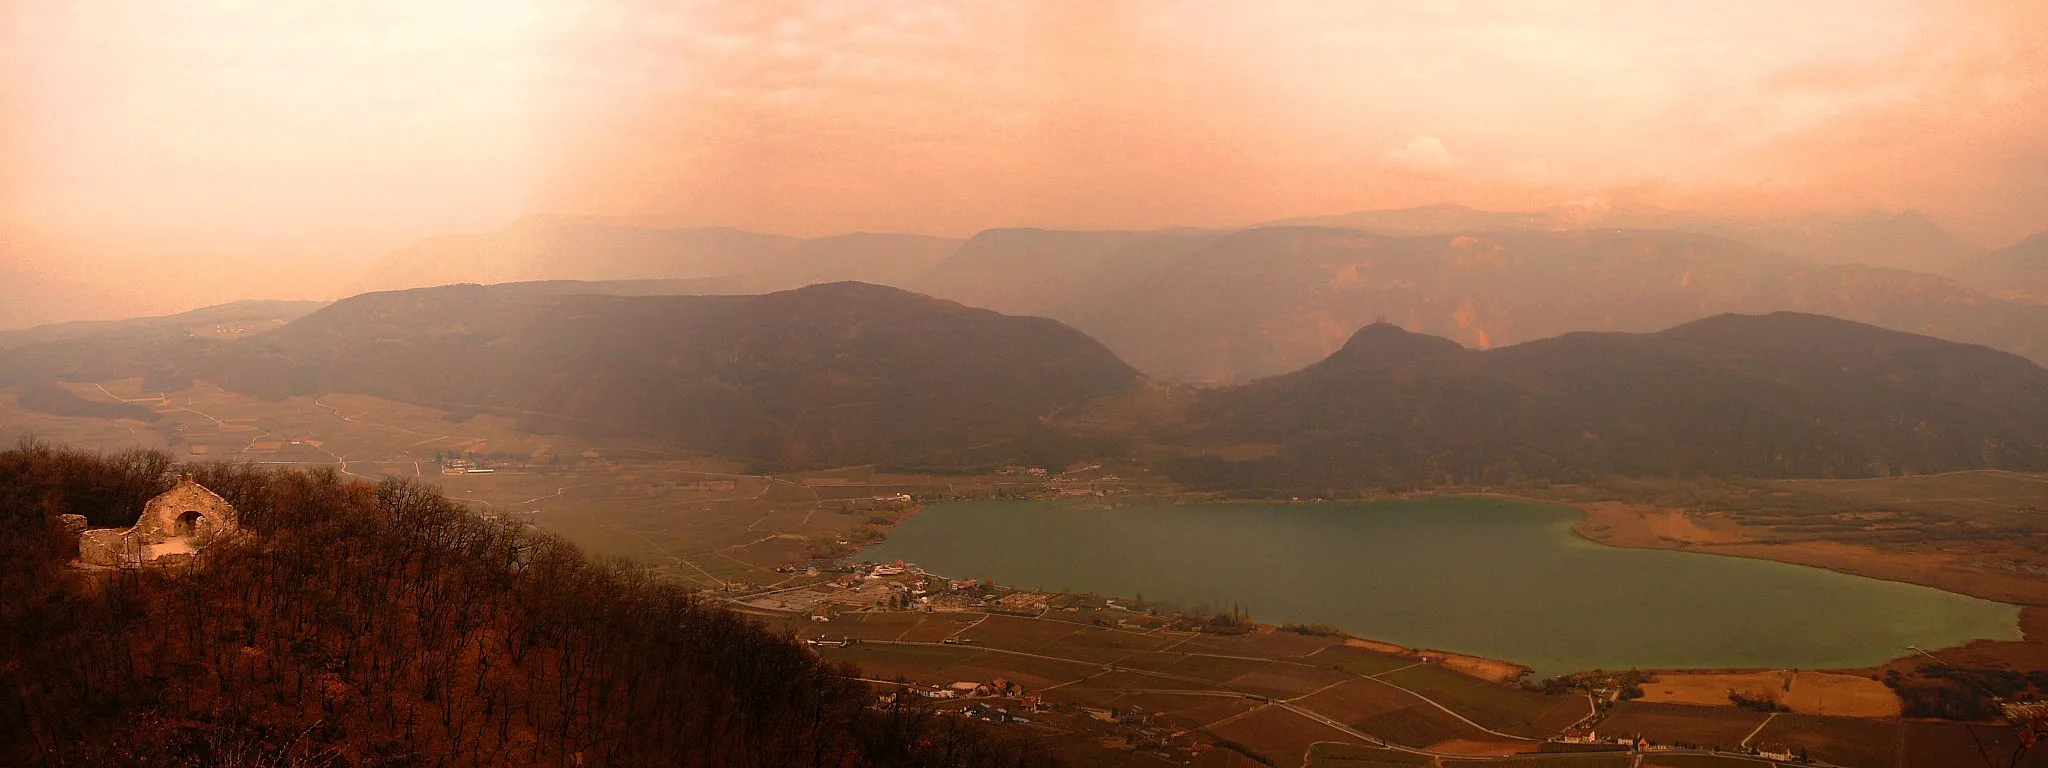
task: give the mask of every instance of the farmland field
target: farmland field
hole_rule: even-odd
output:
[[[1509,759],[1458,761],[1456,765],[1471,768],[1628,768],[1635,762],[1632,755],[1581,755],[1527,756]]]
[[[1429,765],[1431,761],[1426,757],[1395,751],[1355,745],[1332,743],[1322,743],[1314,746],[1311,751],[1310,768],[1393,768],[1403,766]]]
[[[1412,747],[1427,747],[1454,739],[1484,735],[1429,705],[1419,703],[1375,714],[1350,724],[1356,730],[1379,737],[1400,745]]]
[[[1904,724],[1904,741],[1899,768],[1939,768],[1987,761],[1996,766],[2012,765],[2018,742],[2016,729],[1971,724],[1919,721],[1909,721]],[[2018,763],[2018,768],[2048,768],[2048,749],[2034,747]]]
[[[1211,726],[1205,729],[1218,738],[1237,742],[1270,759],[1275,766],[1303,766],[1311,745],[1322,741],[1347,738],[1344,734],[1318,722],[1313,721],[1280,707],[1268,706],[1219,726]]]
[[[1415,664],[1417,660],[1412,657],[1379,652],[1348,645],[1330,645],[1304,658],[1305,662],[1334,666],[1352,674],[1373,675],[1388,672]]]
[[[1483,681],[1430,664],[1424,664],[1381,674],[1377,678],[1416,692],[1456,710],[1483,726],[1507,733],[1524,736],[1545,736],[1535,723],[1553,707],[1562,704],[1583,713],[1579,699],[1545,696]]]
[[[1344,683],[1295,701],[1296,705],[1343,722],[1358,722],[1376,715],[1413,705],[1415,701],[1412,697],[1376,681],[1360,679]]]
[[[1735,747],[1766,718],[1764,714],[1730,708],[1625,702],[1614,709],[1612,714],[1600,723],[1598,730],[1607,735],[1641,735],[1655,742],[1667,744],[1692,744],[1707,747]]]
[[[1825,673],[1783,671],[1779,672],[1723,673],[1660,673],[1654,680],[1643,685],[1645,703],[1664,703],[1706,706],[1731,706],[1730,691],[1777,700],[1799,713],[1861,717],[1896,717],[1900,712],[1900,703],[1896,694],[1882,683],[1865,676]]]
[[[1752,746],[1782,745],[1796,752],[1803,750],[1816,759],[1853,768],[1886,768],[1895,764],[1901,738],[1900,721],[1790,714],[1780,714],[1770,720],[1751,742]]]
[[[1643,765],[1647,768],[1778,768],[1794,765],[1790,763],[1780,763],[1754,758],[1742,758],[1705,755],[1653,755],[1645,757]]]
[[[1775,486],[1870,509],[1890,509],[1928,513],[1946,517],[1964,517],[1982,522],[2037,527],[2043,524],[2042,513],[2048,509],[2048,477],[1996,470],[1980,470],[1933,475],[1845,480],[1793,480],[1773,482]]]

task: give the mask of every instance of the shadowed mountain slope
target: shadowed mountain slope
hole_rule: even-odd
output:
[[[1064,408],[1131,387],[1140,377],[1098,343],[1052,320],[1009,316],[879,286],[838,282],[761,296],[627,297],[587,295],[531,295],[520,290],[468,285],[361,295],[332,306],[198,365],[193,373],[231,388],[272,397],[325,391],[352,392],[448,408],[476,408],[514,415],[529,429],[594,434],[632,434],[666,439],[688,450],[779,464],[962,461],[979,449],[999,453],[1058,438],[1041,420]]]
[[[2048,372],[2011,354],[1814,315],[1779,313],[1759,316],[1723,315],[1648,334],[1579,333],[1483,352],[1381,323],[1361,329],[1335,355],[1304,370],[1213,394],[1190,410],[1190,435],[1198,445],[1266,446],[1263,457],[1233,462],[1215,456],[1182,461],[1175,474],[1200,486],[1222,488],[1412,487],[1443,483],[1483,484],[1518,479],[1578,480],[1605,473],[1831,477],[1933,472],[1981,467],[2048,468]]]

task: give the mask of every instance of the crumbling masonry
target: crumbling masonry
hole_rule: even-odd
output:
[[[80,564],[107,567],[134,567],[146,564],[169,564],[189,557],[213,542],[238,530],[235,509],[218,495],[186,476],[171,489],[148,502],[136,524],[130,529],[94,529],[81,531],[79,540]],[[83,527],[81,519],[69,522],[75,527]]]

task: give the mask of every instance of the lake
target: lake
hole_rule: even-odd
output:
[[[1928,588],[1761,560],[1668,551],[1613,548],[1588,541],[1571,532],[1583,515],[1572,508],[1491,498],[1445,497],[1403,501],[1279,505],[1225,504],[1120,508],[1049,502],[958,502],[933,505],[903,523],[861,559],[911,561],[933,573],[1044,590],[1069,590],[1227,609],[1236,604],[1264,623],[1332,623],[1359,637],[1507,660],[1533,667],[1539,677],[1589,669],[1739,667],[1814,669],[1871,666],[1908,653],[1907,644],[1935,650],[1979,638],[2019,640],[2017,607]]]

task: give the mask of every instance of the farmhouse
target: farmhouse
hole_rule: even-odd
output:
[[[186,475],[172,489],[148,501],[136,524],[128,529],[92,529],[81,532],[79,543],[79,562],[85,565],[108,567],[133,567],[148,563],[164,563],[166,558],[188,557],[224,536],[237,530],[237,517],[234,508],[218,496]]]

